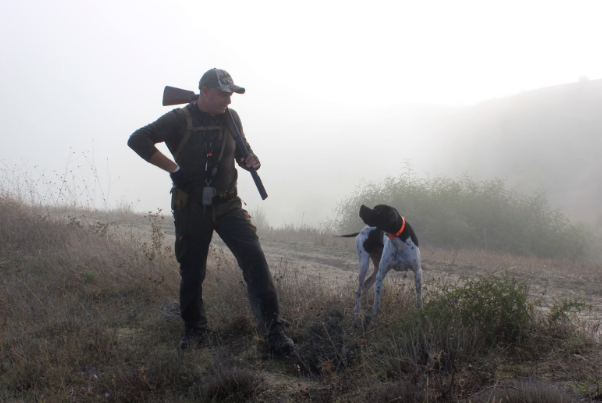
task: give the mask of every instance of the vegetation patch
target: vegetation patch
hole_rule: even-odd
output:
[[[181,321],[172,313],[179,286],[178,267],[158,224],[164,218],[158,213],[147,214],[148,228],[137,232],[103,222],[99,224],[83,217],[82,211],[71,211],[79,223],[63,214],[49,215],[5,195],[0,202],[0,327],[0,401],[214,402],[293,401],[306,402],[379,402],[404,401],[427,402],[543,401],[560,402],[599,398],[602,375],[598,325],[583,320],[580,314],[588,308],[579,298],[560,299],[549,311],[542,310],[537,301],[528,297],[529,283],[518,280],[511,271],[461,278],[457,281],[425,280],[423,309],[416,309],[413,282],[387,277],[379,316],[371,321],[352,312],[356,281],[331,283],[308,277],[300,265],[282,262],[272,268],[281,303],[281,313],[288,325],[286,331],[297,343],[297,352],[287,360],[271,360],[250,309],[242,276],[234,258],[218,248],[211,248],[204,291],[211,329],[210,342],[204,348],[182,352],[177,346],[183,331]]]
[[[367,183],[359,186],[353,194],[340,202],[335,210],[336,216],[330,224],[343,234],[360,230],[364,225],[357,215],[362,204],[372,207],[378,204],[386,204],[394,207],[411,222],[414,227],[420,229],[418,235],[421,242],[438,247],[488,249],[526,255],[532,254],[543,257],[563,257],[571,259],[579,259],[588,257],[589,235],[585,228],[573,224],[559,211],[551,208],[544,193],[524,195],[512,190],[501,178],[478,182],[467,176],[456,179],[444,177],[418,178],[409,170],[402,175],[386,178],[382,183]]]

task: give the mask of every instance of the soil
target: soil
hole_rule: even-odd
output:
[[[558,304],[564,299],[578,299],[584,301],[591,306],[591,310],[583,310],[579,315],[594,325],[602,321],[602,265],[549,260],[530,257],[520,257],[492,252],[456,251],[447,251],[421,246],[424,285],[436,279],[454,282],[462,277],[493,273],[501,273],[508,269],[514,273],[519,281],[527,281],[531,298],[540,301],[544,312],[554,304]],[[319,278],[323,281],[357,281],[358,265],[354,239],[345,240],[351,247],[340,248],[313,244],[304,242],[287,242],[271,239],[262,239],[261,244],[269,264],[272,269],[286,265],[299,267],[306,276]],[[412,272],[400,272],[390,271],[386,281],[407,281],[413,284],[414,277]],[[216,245],[225,247],[218,238]]]

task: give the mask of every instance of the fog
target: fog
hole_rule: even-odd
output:
[[[212,67],[225,68],[248,92],[233,96],[232,108],[239,112],[249,142],[263,163],[259,173],[270,197],[262,202],[248,173],[239,172],[239,193],[250,210],[263,209],[272,225],[302,222],[316,224],[326,220],[338,202],[362,183],[400,174],[408,162],[418,175],[455,175],[466,173],[481,179],[504,177],[521,190],[544,189],[556,205],[583,221],[595,221],[599,214],[600,165],[592,150],[600,148],[599,132],[600,86],[595,84],[602,75],[602,53],[597,51],[602,33],[598,2],[418,2],[291,2],[95,1],[5,1],[0,2],[0,76],[2,124],[0,158],[5,166],[41,172],[62,171],[93,160],[107,198],[114,205],[123,200],[141,211],[169,209],[170,176],[140,158],[125,145],[130,134],[172,109],[160,105],[165,84],[196,91],[201,74]],[[519,100],[538,89],[567,83],[591,85],[593,95],[579,102],[581,114],[567,114],[560,123],[559,111],[570,105],[563,94],[538,92],[534,114]],[[575,172],[572,161],[580,161],[577,178],[571,174],[561,179],[572,191],[549,179],[561,172]],[[571,147],[556,147],[553,138],[564,138]],[[499,131],[499,116],[505,116],[504,131]],[[525,162],[538,161],[538,172]],[[545,142],[550,131],[556,136]],[[553,144],[547,149],[536,144]]]

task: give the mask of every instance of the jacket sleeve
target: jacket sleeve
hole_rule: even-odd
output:
[[[176,141],[186,129],[186,123],[185,118],[180,108],[171,111],[162,116],[154,122],[135,131],[129,138],[127,145],[131,148],[141,157],[148,162],[154,153],[158,151],[155,144],[165,142],[173,153],[172,147],[177,146]]]
[[[244,142],[248,152],[256,157],[257,161],[259,161],[259,159],[252,149],[246,138],[243,128],[242,123],[238,114],[235,110],[230,109],[234,120],[241,134],[243,141]],[[243,156],[242,151],[238,148],[238,143],[236,143],[235,159],[238,165],[242,168],[248,171],[246,164],[239,162]]]

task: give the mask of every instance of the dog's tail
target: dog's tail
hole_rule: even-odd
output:
[[[352,237],[356,237],[359,233],[359,232],[357,233],[350,234],[344,235],[332,235],[335,237],[348,238]]]

